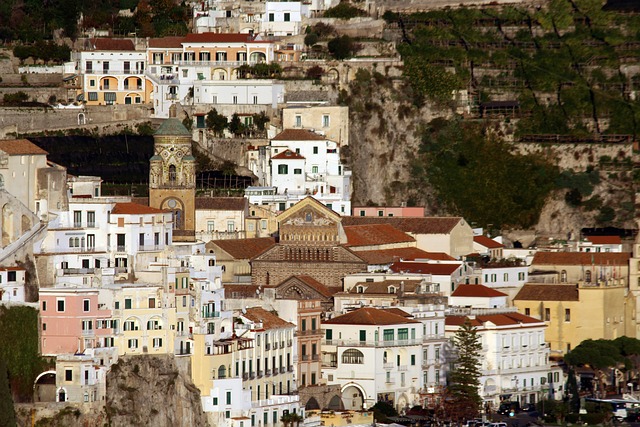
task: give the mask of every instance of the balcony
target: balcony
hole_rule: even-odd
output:
[[[395,384],[395,379],[391,378],[387,378],[385,381],[386,384],[391,385]]]
[[[271,369],[266,369],[265,372],[265,376],[270,376],[271,374]]]
[[[257,373],[257,377],[259,378],[263,377],[263,372],[262,370],[258,370]]]
[[[249,379],[249,374],[247,373],[243,373],[242,377],[245,381]]]
[[[301,359],[303,361],[309,361],[310,359],[310,355],[305,355],[307,354],[303,355],[302,354]]]
[[[322,363],[322,367],[325,368],[337,368],[337,361],[333,360],[335,361],[326,361],[328,362],[323,361]]]
[[[423,340],[414,339],[400,340],[368,341],[352,340],[337,340],[323,340],[321,345],[334,346],[363,347],[385,347],[406,346],[421,345]]]
[[[277,350],[278,348],[278,342],[274,342],[273,345],[273,350]]]
[[[124,245],[117,245],[116,248],[116,252],[125,252],[126,250],[126,246]]]
[[[310,329],[312,330],[297,331],[296,330],[295,335],[299,337],[306,336],[312,336],[316,335],[320,336],[324,334],[322,329]]]
[[[312,360],[314,361],[318,361],[319,359],[319,354],[315,354],[313,355],[312,356]]]
[[[180,61],[174,62],[174,65],[183,66],[181,67],[188,66],[213,67],[238,67],[244,65],[254,65],[258,62],[254,61],[212,61]]]
[[[271,348],[271,344],[269,343],[265,343],[265,350],[269,351]]]
[[[292,346],[292,342],[293,342],[290,338],[287,342],[287,346],[290,347]]]
[[[284,374],[286,372],[286,368],[284,367],[280,367],[279,370],[280,370],[280,374]]]
[[[180,95],[172,93],[168,93],[167,95],[166,93],[166,99],[169,100],[178,100]]]
[[[394,363],[384,363],[383,366],[384,369],[393,369],[394,367]]]
[[[202,317],[205,318],[216,318],[220,317],[220,312],[218,311],[214,311],[204,310],[202,314]]]
[[[287,369],[288,372],[293,372],[293,365],[289,365]]]
[[[249,375],[249,379],[251,380],[255,379],[256,375],[255,376],[255,372],[250,372]]]
[[[401,365],[397,367],[397,370],[400,371],[406,371],[408,370],[408,366],[406,365]]]
[[[162,245],[140,245],[139,247],[139,251],[146,252],[152,252],[164,250]]]
[[[67,269],[62,269],[63,276],[64,275],[80,275],[95,274],[95,269],[93,268],[65,268]]]

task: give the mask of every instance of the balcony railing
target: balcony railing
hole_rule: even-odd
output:
[[[288,372],[293,372],[293,365],[289,365],[287,369]]]
[[[306,361],[310,360],[310,355],[305,355],[307,354],[301,356],[302,361]]]
[[[119,252],[125,252],[126,248],[125,245],[117,245],[116,247],[116,251]]]
[[[265,372],[265,376],[270,376],[271,374],[271,369],[266,369]]]
[[[404,346],[421,345],[423,340],[411,339],[406,340],[395,340],[373,341],[347,340],[323,340],[322,345],[333,346],[365,347],[383,347]]]
[[[257,377],[260,378],[263,376],[263,372],[262,370],[258,370],[257,373]]]
[[[212,311],[204,310],[202,316],[204,318],[216,318],[220,317],[220,312],[218,311]]]
[[[287,342],[287,346],[290,347],[292,346],[292,342],[293,342],[290,338]]]
[[[384,369],[393,369],[394,367],[394,363],[384,363],[383,366]]]
[[[319,355],[317,354],[313,354],[312,356],[312,360],[314,361],[318,361],[319,359]]]
[[[269,343],[265,343],[265,350],[267,350],[267,351],[271,349],[271,344]]]
[[[242,376],[243,380],[245,380],[245,381],[249,379],[249,375],[248,373],[244,373]]]
[[[163,246],[161,245],[140,245],[139,247],[139,251],[161,251],[163,248]]]
[[[389,385],[395,384],[395,379],[391,378],[387,378],[385,381],[386,384],[391,384]]]
[[[62,269],[63,273],[63,275],[78,275],[95,274],[95,269],[93,268],[65,268],[67,269]]]
[[[280,370],[280,374],[284,374],[286,372],[286,368],[284,367],[280,367],[279,370]]]
[[[305,336],[322,335],[324,334],[322,329],[310,329],[312,330],[307,330],[301,331],[303,330],[296,331],[295,335],[298,336]]]

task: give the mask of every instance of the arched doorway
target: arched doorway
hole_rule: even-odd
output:
[[[343,388],[342,393],[342,399],[344,406],[345,410],[362,410],[364,402],[364,395],[362,391],[359,387],[354,384],[348,384]]]
[[[319,410],[321,409],[319,404],[315,397],[311,397],[307,402],[305,405],[305,409],[306,411],[313,410]]]
[[[67,392],[65,388],[60,388],[57,393],[57,397],[56,401],[59,402],[66,402],[67,400]]]
[[[261,52],[252,52],[250,56],[250,62],[255,63],[259,63],[266,62],[266,57],[265,53]]]
[[[345,409],[344,406],[342,399],[338,395],[334,395],[330,400],[328,405],[328,409],[334,411],[338,410],[340,411]]]

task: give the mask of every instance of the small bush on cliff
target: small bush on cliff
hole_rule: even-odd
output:
[[[329,51],[334,57],[336,59],[340,60],[349,58],[353,56],[357,48],[350,36],[344,35],[335,38],[329,41],[327,46]]]
[[[345,20],[357,17],[366,16],[367,14],[364,10],[360,9],[345,2],[342,2],[336,6],[326,10],[324,14],[324,18],[336,18]]]

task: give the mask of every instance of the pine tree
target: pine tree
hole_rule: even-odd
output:
[[[476,328],[472,326],[470,320],[466,318],[465,322],[455,334],[453,341],[457,352],[457,357],[452,370],[449,375],[449,380],[448,393],[450,397],[453,411],[449,414],[452,419],[458,421],[474,418],[477,414],[482,402],[479,392],[480,363],[479,356],[482,348]]]
[[[8,379],[8,372],[7,367],[3,359],[0,358],[0,426],[12,427],[16,427],[16,421],[14,409],[14,403],[12,397]]]

